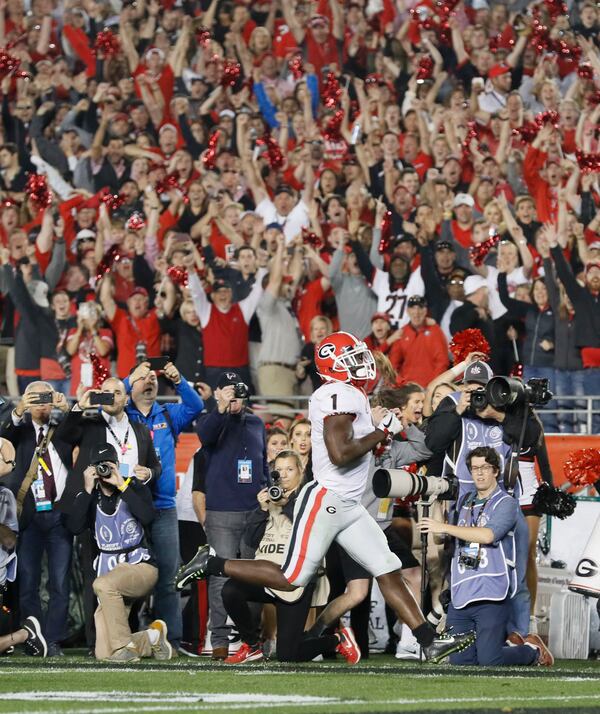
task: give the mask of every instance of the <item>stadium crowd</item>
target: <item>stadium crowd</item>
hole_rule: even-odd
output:
[[[235,589],[213,574],[208,592],[197,582],[183,612],[173,583],[181,558],[188,561],[205,535],[225,559],[265,550],[265,519],[272,516],[265,489],[279,452],[290,483],[311,478],[309,421],[293,417],[298,395],[308,395],[320,385],[314,346],[334,329],[354,334],[374,352],[379,372],[366,390],[402,416],[402,439],[415,446],[397,465],[424,464],[438,476],[457,438],[471,385],[484,386],[492,373],[546,379],[555,397],[539,414],[545,432],[587,433],[586,397],[595,396],[592,434],[600,431],[600,51],[600,15],[595,3],[398,0],[134,0],[0,0],[0,74],[2,105],[0,156],[0,218],[1,368],[7,399],[0,428],[2,461],[15,467],[2,481],[17,499],[0,510],[0,587],[11,581],[18,551],[18,578],[6,595],[27,620],[13,642],[30,642],[35,653],[61,654],[66,637],[74,534],[83,581],[87,644],[102,658],[129,661],[145,655],[167,660],[177,651],[201,650],[207,597],[210,603],[213,652],[228,657],[229,613],[246,637],[240,658],[256,659],[258,636],[247,602],[259,595]],[[331,628],[341,613],[355,606],[358,645],[368,657],[361,609],[370,579],[341,553],[331,554],[329,605],[301,652],[282,649],[284,659],[349,650]],[[528,593],[535,602],[535,537],[539,520],[528,492],[521,501],[527,518],[517,593],[527,598],[511,631],[530,638]],[[187,516],[176,509],[175,450],[179,433],[195,427],[202,445],[189,470]],[[479,348],[454,365],[449,347],[454,334],[478,328],[489,344],[487,368]],[[130,602],[151,595],[156,621],[132,637],[128,622]],[[532,417],[523,447],[551,483],[540,424]],[[414,506],[403,504],[395,512],[406,570],[419,570],[409,553]],[[471,418],[496,421],[519,443],[517,419],[485,410]],[[43,551],[48,552],[49,618],[42,617],[40,586]],[[137,525],[111,557],[111,529],[125,528],[124,517]],[[314,583],[300,599],[306,611],[329,600]],[[248,408],[247,393],[265,396],[255,414]],[[402,629],[402,648],[415,654],[416,641]],[[105,461],[114,465],[101,484],[95,467]],[[274,639],[275,625],[264,617],[265,639]],[[115,562],[145,574],[113,573]]]

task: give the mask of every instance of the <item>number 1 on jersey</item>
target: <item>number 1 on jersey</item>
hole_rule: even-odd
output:
[[[331,395],[332,403],[332,408],[335,412],[337,409],[337,394],[333,394]]]

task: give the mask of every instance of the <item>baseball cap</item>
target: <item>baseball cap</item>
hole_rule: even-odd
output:
[[[397,235],[395,241],[395,245],[407,242],[412,244],[418,247],[418,242],[415,237],[408,233],[402,233]]]
[[[231,289],[232,287],[230,282],[221,278],[217,278],[212,284],[212,292],[222,289]]]
[[[128,122],[129,120],[129,115],[125,113],[122,112],[120,113],[115,114],[112,121],[114,122],[119,121],[124,121]]]
[[[585,271],[586,275],[590,270],[595,269],[600,269],[600,263],[598,262],[591,262],[586,265]]]
[[[148,292],[145,287],[140,286],[136,286],[132,291],[128,297],[132,297],[136,295],[142,295],[146,297],[148,297]]]
[[[588,245],[588,250],[600,250],[600,241],[596,240],[598,241],[594,241]]]
[[[391,318],[389,314],[382,312],[378,312],[373,315],[371,319],[371,323],[378,319],[381,319],[391,324]]]
[[[329,20],[326,15],[319,14],[315,14],[312,18],[309,23],[310,27],[314,27],[318,25],[324,25],[329,27]]]
[[[453,207],[457,207],[462,205],[466,205],[473,208],[475,204],[474,200],[472,196],[466,193],[460,193],[456,195],[453,201]]]
[[[485,386],[493,376],[493,373],[489,365],[481,361],[475,361],[470,364],[464,372],[463,381],[465,383],[477,383]]]
[[[415,295],[410,297],[407,302],[407,307],[416,307],[414,306],[423,307],[427,307],[427,302],[424,296]]]
[[[96,238],[96,234],[92,230],[88,229],[82,229],[76,234],[75,239],[77,241],[81,240],[94,239]]]
[[[448,250],[455,252],[455,248],[451,242],[447,240],[440,240],[435,243],[434,249],[435,251]]]
[[[117,464],[119,463],[119,458],[115,448],[112,444],[104,442],[106,443],[94,444],[91,448],[89,458],[90,465],[96,465],[103,462],[111,462]]]
[[[277,222],[273,222],[268,224],[265,228],[265,230],[274,229],[280,231],[278,232],[283,232],[283,226]]]
[[[236,384],[243,381],[239,374],[233,371],[226,371],[221,374],[218,380],[217,384],[217,388],[222,389],[227,386]]]
[[[276,187],[274,194],[276,196],[281,193],[287,193],[292,196],[294,195],[294,192],[292,188],[286,184],[281,184]]]
[[[511,69],[508,65],[503,63],[499,63],[492,66],[488,73],[488,77],[491,79],[498,77],[511,71]]]
[[[177,128],[174,124],[170,123],[166,123],[161,126],[159,130],[159,136],[164,131],[169,129],[174,131],[177,132]]]
[[[464,292],[466,297],[472,294],[482,287],[487,287],[487,281],[482,276],[478,275],[470,275],[465,279],[464,284]]]
[[[224,109],[220,111],[219,116],[220,118],[224,117],[231,118],[231,119],[235,118],[235,112],[229,109]]]
[[[473,0],[472,5],[472,9],[474,10],[478,10],[489,9],[490,7],[487,1],[488,0]]]

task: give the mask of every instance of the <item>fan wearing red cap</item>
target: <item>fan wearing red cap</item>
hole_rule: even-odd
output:
[[[512,86],[512,80],[511,67],[505,63],[499,63],[492,66],[488,73],[490,87],[479,95],[478,100],[479,108],[487,113],[492,114],[501,110],[506,106],[507,98]]]
[[[118,306],[115,300],[115,288],[110,272],[101,280],[99,293],[100,301],[115,335],[118,355],[117,360],[117,373],[121,379],[127,377],[131,369],[140,358],[155,357],[160,356],[160,339],[161,331],[155,309],[150,307],[148,291],[143,287],[135,286],[126,301],[127,309]]]
[[[400,337],[400,330],[392,330],[392,318],[388,313],[382,312],[376,312],[371,319],[372,333],[364,340],[371,351],[378,351],[384,354],[388,353],[392,345]]]

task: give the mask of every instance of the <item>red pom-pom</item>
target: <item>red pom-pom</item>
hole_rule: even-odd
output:
[[[596,173],[600,172],[600,154],[587,154],[578,150],[576,152],[576,159],[579,167],[584,174]]]
[[[93,380],[92,389],[100,389],[105,381],[111,376],[109,370],[102,364],[99,356],[94,351],[90,355],[90,360],[92,364],[92,370]]]
[[[44,209],[51,205],[53,196],[48,186],[47,177],[42,174],[34,174],[30,173],[26,184],[25,191],[34,207],[38,210]]]
[[[101,53],[107,58],[113,57],[119,53],[121,49],[118,37],[109,30],[103,30],[97,34],[93,49],[96,56]]]
[[[234,88],[241,76],[241,64],[232,60],[226,59],[223,64],[221,78],[220,82],[222,86]]]
[[[303,58],[302,54],[297,54],[289,60],[288,66],[291,73],[293,77],[296,81],[302,78],[304,74],[304,67]]]
[[[19,68],[21,61],[17,58],[11,55],[4,49],[0,49],[0,80],[8,76],[13,72]]]
[[[425,81],[432,78],[433,75],[434,63],[433,59],[428,55],[421,58],[417,69],[416,78],[417,84],[421,84]]]
[[[132,231],[138,231],[146,226],[146,222],[141,214],[135,211],[127,220],[126,225],[126,229]]]
[[[520,136],[522,140],[526,143],[531,143],[536,137],[539,131],[539,126],[533,122],[526,122],[521,126],[513,129],[512,132],[514,136]]]
[[[207,148],[202,157],[202,161],[203,165],[206,170],[214,170],[217,156],[217,149],[220,136],[220,130],[216,130],[209,138]]]
[[[564,474],[567,480],[575,486],[581,487],[593,485],[600,479],[600,450],[592,448],[580,449],[570,453],[567,459],[564,463]]]
[[[577,74],[579,78],[585,81],[592,81],[594,77],[594,71],[591,65],[585,64],[581,64],[577,69]]]
[[[264,135],[256,140],[256,144],[260,146],[264,146],[266,150],[266,156],[270,167],[275,170],[280,169],[284,163],[284,157],[279,143],[271,136],[270,131],[266,131]]]
[[[511,377],[517,378],[522,380],[523,378],[524,371],[524,367],[523,363],[519,362],[517,362],[513,367],[510,374]]]
[[[475,352],[483,353],[488,359],[490,354],[490,346],[487,340],[481,331],[475,328],[469,328],[455,334],[449,346],[455,365],[466,359],[470,353]]]
[[[114,263],[119,260],[120,254],[119,248],[117,245],[113,245],[105,254],[97,265],[96,272],[96,280],[99,281],[111,270]]]
[[[321,92],[323,99],[323,103],[326,108],[332,109],[338,106],[342,92],[338,80],[333,72],[328,72]]]
[[[100,201],[106,205],[107,210],[111,213],[119,209],[123,205],[125,201],[124,197],[120,195],[114,194],[107,188],[100,197]]]
[[[209,29],[203,26],[196,29],[195,36],[197,45],[203,48],[207,48],[210,44],[212,40],[211,33]]]
[[[494,228],[490,228],[489,237],[480,244],[471,246],[469,250],[470,259],[475,266],[481,266],[491,250],[497,246],[500,240],[500,237]]]
[[[167,275],[171,280],[175,284],[183,288],[188,288],[188,273],[186,269],[180,267],[174,266],[170,266],[167,270]]]
[[[304,244],[309,246],[313,248],[314,250],[319,251],[323,248],[324,244],[322,238],[315,233],[310,231],[305,228],[302,228],[302,240]]]
[[[560,128],[559,127],[560,116],[558,112],[552,110],[548,110],[540,113],[535,116],[534,122],[541,130],[542,126],[550,124],[556,129]]]
[[[179,179],[179,175],[178,171],[175,171],[170,174],[168,174],[162,179],[157,182],[155,189],[158,194],[167,193],[175,189],[180,189]]]
[[[567,5],[561,0],[544,0],[544,4],[547,10],[549,15],[552,20],[556,20],[559,16],[568,14]]]
[[[386,211],[381,222],[381,235],[378,247],[378,252],[381,254],[388,252],[391,241],[392,214],[390,211]]]
[[[329,141],[338,141],[340,138],[341,128],[344,117],[344,110],[339,109],[329,119],[322,133],[325,139]]]

